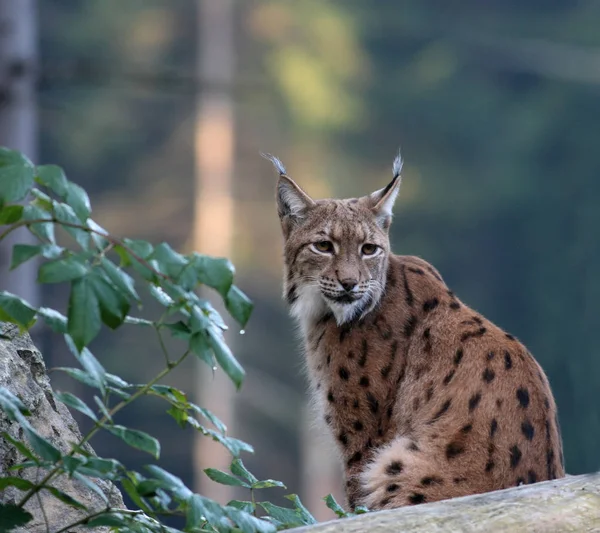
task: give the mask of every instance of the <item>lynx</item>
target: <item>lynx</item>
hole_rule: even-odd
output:
[[[312,200],[288,175],[280,160],[268,155],[278,172],[277,206],[284,239],[284,297],[301,330],[312,399],[338,445],[345,466],[346,496],[351,510],[360,504],[375,510],[429,502],[559,478],[565,475],[562,446],[556,407],[546,375],[522,343],[464,304],[446,285],[437,270],[421,258],[391,254],[388,234],[392,217],[392,209],[400,188],[402,160],[399,155],[393,163],[393,180],[385,187],[361,198]]]

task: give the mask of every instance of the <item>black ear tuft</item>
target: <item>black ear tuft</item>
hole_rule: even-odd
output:
[[[270,161],[278,172],[280,176],[283,176],[287,175],[286,169],[280,159],[270,154],[261,152],[260,155],[264,158]]]
[[[307,209],[315,204],[313,200],[289,177],[283,163],[276,157],[270,154],[261,153],[261,156],[269,160],[273,165],[279,174],[279,179],[277,185],[277,201],[278,213],[280,218],[289,217],[293,220],[297,220],[303,218]]]

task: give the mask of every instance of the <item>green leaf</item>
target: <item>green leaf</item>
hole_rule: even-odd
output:
[[[13,247],[13,251],[10,269],[12,270],[33,257],[37,255],[41,255],[46,258],[50,259],[54,259],[60,256],[64,249],[63,248],[52,244],[38,245],[28,245],[18,244]]]
[[[4,412],[6,412],[11,420],[17,420],[20,414],[29,415],[31,414],[28,409],[18,397],[14,395],[11,391],[4,387],[0,386],[0,406]]]
[[[182,405],[187,408],[191,405],[188,401],[185,393],[174,387],[160,384],[152,385],[151,390],[158,395],[164,398],[168,401]],[[140,384],[139,387],[143,387]]]
[[[120,482],[122,487],[134,503],[136,505],[145,512],[150,513],[151,511],[147,504],[144,502],[137,492],[136,486],[130,479],[124,478]]]
[[[253,307],[252,303],[245,294],[236,287],[232,285],[226,296],[225,301],[226,308],[233,318],[244,328],[250,317]]]
[[[108,239],[109,233],[103,228],[93,220],[91,218],[87,220],[87,225],[92,231],[90,233],[93,240],[95,244],[99,249],[103,250],[109,246],[110,242]]]
[[[220,258],[216,258],[205,255],[194,253],[192,257],[193,264],[197,272],[198,281],[210,287],[216,289],[224,299],[232,286],[235,269],[228,259]]]
[[[210,320],[205,315],[201,308],[195,305],[191,311],[191,315],[189,324],[190,330],[193,333],[200,332],[204,334],[211,325]]]
[[[98,382],[88,373],[82,370],[77,368],[62,367],[58,367],[53,370],[65,372],[69,376],[86,385],[94,388],[98,388]]]
[[[203,300],[198,303],[204,317],[205,315],[211,323],[215,326],[222,331],[226,331],[228,328],[218,311],[206,300]]]
[[[182,480],[158,466],[154,465],[146,465],[145,468],[157,479],[165,482],[167,488],[175,494],[178,499],[182,500],[186,500],[192,497],[193,493],[190,489],[186,487]]]
[[[74,211],[81,222],[86,222],[91,213],[91,208],[89,198],[85,190],[77,184],[71,182],[67,182],[66,191],[64,197],[66,202]]]
[[[59,500],[68,505],[75,508],[83,510],[87,510],[87,507],[77,500],[68,494],[50,485],[47,485],[43,488],[48,491],[55,497]]]
[[[23,219],[30,221],[37,220],[49,220],[49,222],[38,222],[29,226],[32,233],[37,236],[43,241],[55,244],[55,239],[54,224],[51,220],[51,216],[46,212],[40,208],[34,205],[28,205],[24,207],[23,215]]]
[[[78,472],[74,472],[72,476],[82,484],[94,492],[109,506],[109,501],[107,496],[102,489],[91,480],[87,475],[83,475]]]
[[[174,418],[177,423],[181,428],[185,427],[187,422],[188,416],[187,410],[176,406],[172,406],[171,408],[167,410],[167,414]]]
[[[128,301],[123,295],[121,291],[110,282],[94,271],[89,277],[91,283],[99,304],[102,321],[111,329],[115,329],[121,325],[129,311],[130,305]]]
[[[67,318],[59,312],[53,309],[49,308],[42,307],[37,310],[37,314],[42,317],[44,321],[54,332],[61,333],[67,333]]]
[[[105,377],[107,382],[111,385],[115,387],[122,388],[132,387],[133,386],[118,376],[110,373],[105,373]]]
[[[189,344],[190,348],[194,354],[198,356],[202,361],[212,368],[214,365],[214,360],[213,353],[205,333],[201,332],[195,332],[189,339]]]
[[[253,447],[241,440],[226,436],[221,433],[205,427],[194,418],[190,416],[187,421],[190,426],[199,431],[204,435],[210,437],[215,441],[223,445],[234,457],[238,457],[243,452],[253,453]]]
[[[124,239],[124,244],[136,255],[140,257],[145,260],[149,258],[153,251],[153,246],[149,242],[141,240]],[[127,257],[131,260],[132,255],[125,250]],[[136,261],[138,259],[133,259]]]
[[[94,339],[100,331],[101,325],[101,318],[100,307],[94,287],[90,279],[86,277],[77,279],[72,282],[68,308],[68,331],[79,352]]]
[[[51,198],[40,190],[35,188],[31,189],[31,193],[34,199],[30,204],[39,207],[43,211],[51,214],[53,209],[53,202]]]
[[[111,282],[131,300],[140,301],[140,298],[135,290],[133,278],[126,273],[105,257],[102,257],[101,261],[101,265]]]
[[[188,521],[194,520],[197,521],[204,517],[207,522],[217,528],[217,531],[230,531],[227,522],[225,520],[225,510],[220,505],[213,501],[197,494],[193,494],[187,499],[188,509],[187,515]],[[219,525],[226,526],[222,528],[218,528]]]
[[[33,450],[43,459],[53,462],[58,461],[61,457],[60,451],[34,429],[23,414],[29,414],[24,405],[11,392],[0,386],[0,405],[5,413],[6,412],[10,419],[15,420],[19,423],[27,439]]]
[[[333,496],[330,494],[323,498],[328,508],[335,512],[336,515],[341,518],[344,518],[350,515],[337,503],[337,502]]]
[[[185,530],[192,531],[197,528],[200,528],[205,520],[203,513],[203,507],[199,495],[193,495],[188,502],[186,513],[186,519]]]
[[[318,522],[314,517],[302,503],[298,495],[295,494],[285,495],[285,498],[293,502],[295,507],[296,512],[298,513],[305,524],[314,524]]]
[[[41,253],[42,246],[36,245],[28,245],[18,244],[13,246],[13,250],[10,268],[11,271],[21,264]]]
[[[8,470],[9,472],[16,471],[20,471],[24,469],[31,468],[36,468],[40,467],[45,468],[52,467],[54,463],[47,461],[42,461],[38,459],[37,461],[26,461],[12,465]]]
[[[62,458],[62,461],[66,472],[72,474],[85,462],[85,458],[76,457],[67,455]]]
[[[276,531],[276,527],[272,524],[235,508],[224,508],[227,515],[238,527],[243,533],[273,533]]]
[[[266,479],[268,480],[262,480],[252,484],[252,488],[255,489],[260,489],[276,487],[283,488],[287,488],[282,482],[270,479]]]
[[[10,503],[6,504],[0,502],[0,531],[8,533],[9,532],[17,527],[24,526],[34,518],[29,512],[14,504]]]
[[[92,379],[94,384],[93,386],[99,389],[104,396],[106,381],[106,371],[100,363],[87,348],[83,348],[80,352],[69,335],[65,335],[64,337],[67,345],[71,351],[76,357]]]
[[[248,513],[254,513],[256,505],[250,501],[230,500],[226,505],[244,511]]]
[[[303,525],[307,525],[311,523],[302,518],[298,512],[292,509],[281,507],[268,502],[258,502],[259,505],[268,513],[269,517],[275,520],[280,526],[284,526],[284,528],[289,528],[298,527]]]
[[[22,478],[14,477],[4,477],[0,479],[0,492],[10,486],[13,486],[22,491],[31,489],[35,485],[30,481]]]
[[[184,340],[188,340],[190,337],[190,329],[183,321],[179,321],[175,323],[165,323],[160,326],[166,328],[170,330],[173,337],[178,338]]]
[[[97,418],[95,414],[87,405],[87,404],[80,399],[69,392],[55,392],[55,396],[63,403],[68,406],[84,414],[93,420],[97,422]]]
[[[85,276],[90,271],[84,260],[76,256],[70,256],[65,258],[45,263],[40,266],[37,279],[38,283],[58,283],[76,280]]]
[[[89,248],[90,236],[88,230],[72,226],[82,226],[82,224],[72,207],[66,204],[54,201],[53,206],[55,218],[60,222],[64,223],[62,226],[76,241],[82,248],[87,250]]]
[[[40,435],[24,418],[18,418],[27,439],[33,450],[43,459],[53,462],[57,462],[61,457],[61,452],[55,447],[45,438]]]
[[[175,251],[166,243],[162,243],[157,245],[150,257],[156,260],[160,269],[160,271],[168,275],[169,277],[176,278],[187,264],[188,262],[184,256]]]
[[[56,165],[43,165],[41,166],[37,166],[36,171],[37,175],[36,180],[38,183],[47,187],[63,199],[65,197],[68,182],[63,170],[63,169]]]
[[[152,327],[155,325],[152,321],[138,317],[126,316],[124,320],[125,324],[144,326],[148,327]]]
[[[10,322],[19,325],[22,329],[27,329],[33,325],[35,321],[35,310],[24,300],[17,296],[2,290],[0,293],[0,321]]]
[[[96,395],[95,394],[93,398],[103,416],[110,422],[112,423],[113,422],[112,417],[107,407],[101,399]]]
[[[214,481],[221,484],[231,486],[240,486],[250,488],[250,485],[244,481],[225,472],[215,469],[211,468],[207,468],[203,470],[209,478]]]
[[[115,510],[106,511],[106,514],[98,516],[86,522],[86,528],[91,529],[103,526],[112,527],[122,527],[124,532],[130,532],[132,533],[145,531],[142,529],[131,529],[126,526],[130,525],[130,521],[129,517],[118,513],[119,512]],[[150,512],[147,508],[146,512]],[[117,531],[122,531],[118,529]]]
[[[79,469],[80,472],[88,476],[108,479],[112,479],[119,474],[119,471],[123,469],[123,465],[118,461],[114,459],[106,459],[93,456],[86,458],[85,462]]]
[[[171,307],[174,303],[173,299],[160,287],[152,284],[149,287],[149,291],[154,298],[162,305],[166,307]]]
[[[168,484],[163,481],[154,479],[149,479],[141,482],[136,486],[136,490],[138,494],[142,497],[150,497],[154,496],[157,490],[163,488],[168,488]]]
[[[232,461],[230,468],[231,472],[236,475],[243,478],[251,484],[257,483],[259,480],[251,473],[247,469],[243,463],[241,459],[237,458]]]
[[[120,245],[115,245],[114,250],[120,258],[120,268],[130,267],[132,263],[128,250]]]
[[[33,185],[34,181],[34,166],[29,159],[17,151],[2,147],[0,147],[0,203],[7,203],[18,202],[24,199]]]
[[[127,428],[119,425],[114,425],[112,426],[106,426],[106,428],[109,432],[125,441],[130,446],[149,453],[157,459],[159,458],[160,452],[160,444],[158,440],[144,432]]]
[[[245,374],[245,372],[239,363],[233,355],[224,340],[220,332],[216,328],[212,327],[208,329],[208,341],[215,355],[217,361],[221,367],[232,380],[238,389],[241,387]]]
[[[43,257],[47,259],[56,259],[62,255],[65,250],[64,248],[55,244],[42,244],[40,252]]]
[[[32,461],[37,465],[41,464],[40,463],[39,459],[30,451],[24,443],[13,438],[6,432],[3,432],[2,435],[7,441],[11,444],[24,456]]]
[[[24,207],[21,205],[8,205],[0,208],[0,225],[9,225],[14,223],[20,220],[22,216]]]
[[[213,424],[217,430],[224,434],[227,430],[226,425],[213,413],[207,409],[200,407],[195,404],[191,403],[190,408],[194,411],[198,413]],[[246,470],[244,466],[238,467],[237,463],[238,459],[233,461],[231,470],[234,474],[239,475],[247,480],[252,483],[251,477],[253,478],[252,474]],[[239,468],[239,471],[234,471],[233,468]],[[240,472],[246,472],[244,474]],[[256,478],[253,479],[256,481]]]

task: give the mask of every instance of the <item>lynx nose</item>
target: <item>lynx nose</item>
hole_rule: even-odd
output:
[[[340,280],[340,283],[346,292],[350,292],[357,286],[358,282],[357,280],[349,278],[345,278],[347,279]]]

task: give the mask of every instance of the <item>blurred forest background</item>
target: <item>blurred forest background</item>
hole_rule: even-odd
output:
[[[200,376],[192,361],[172,378],[171,383],[197,397],[210,390],[211,408],[230,422],[230,433],[253,444],[257,453],[244,459],[258,477],[280,479],[320,517],[330,516],[318,500],[332,490],[339,495],[338,475],[326,441],[316,440],[305,410],[307,399],[298,344],[281,298],[281,238],[274,202],[274,172],[258,151],[273,152],[283,160],[292,176],[315,197],[361,195],[387,184],[398,145],[405,155],[404,180],[392,233],[395,253],[419,255],[434,264],[461,299],[525,342],[547,372],[558,403],[569,474],[600,470],[600,351],[596,344],[599,326],[600,272],[600,3],[594,0],[465,0],[459,4],[440,0],[379,1],[337,0],[221,0],[228,6],[226,27],[206,22],[210,11],[196,0],[37,0],[38,70],[35,97],[37,125],[35,162],[59,164],[90,193],[95,219],[115,235],[169,242],[178,250],[228,254],[238,269],[238,284],[255,301],[255,310],[244,336],[233,330],[228,337],[249,375],[240,394],[229,383],[211,385],[212,376]],[[197,465],[215,453],[195,442],[192,433],[178,429],[159,403],[146,402],[123,413],[125,423],[157,435],[163,446],[161,464],[210,496],[218,489],[200,477]],[[108,369],[132,382],[143,382],[163,366],[158,343],[133,327],[102,335],[91,348]],[[36,338],[49,367],[73,364],[61,339],[39,328]],[[100,453],[143,465],[147,460],[106,435],[92,443]],[[65,309],[62,286],[45,286],[40,297],[46,305]],[[75,384],[53,373],[54,387],[73,390]]]

